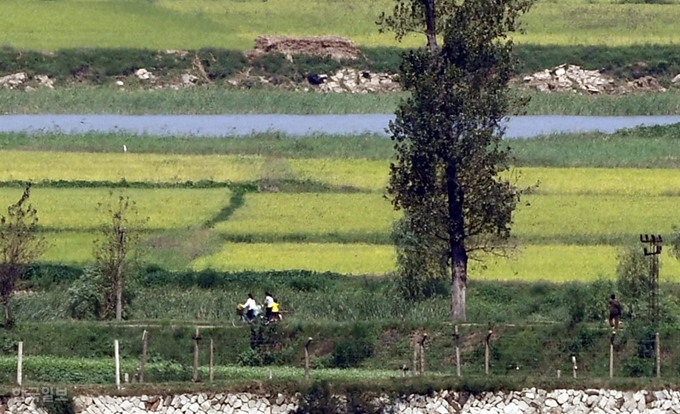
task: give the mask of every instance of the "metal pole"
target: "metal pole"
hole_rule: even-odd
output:
[[[23,362],[23,341],[19,341],[21,342],[18,342],[18,352],[17,373],[17,383],[20,387],[22,384],[22,380],[23,372],[22,368]]]
[[[143,342],[142,355],[140,367],[140,373],[139,380],[140,382],[144,382],[145,367],[146,363],[148,346],[148,331],[144,329],[142,338]]]
[[[485,340],[485,372],[487,376],[489,373],[489,368],[490,350],[490,346],[489,344],[492,333],[492,330],[489,330]]]
[[[573,372],[573,378],[577,379],[577,369],[576,356],[572,356]]]
[[[616,333],[614,331],[610,337],[610,351],[609,372],[609,378],[613,378],[614,355],[614,341]]]
[[[425,353],[424,344],[429,334],[425,333],[422,338],[419,345],[420,357],[420,363],[421,361],[420,367],[420,371],[421,375],[424,375],[425,369]]]
[[[456,355],[456,372],[458,377],[462,376],[461,375],[460,358],[460,338],[458,330],[458,325],[456,325],[455,328],[454,339],[455,337]]]
[[[120,368],[119,347],[119,342],[116,338],[116,340],[114,340],[114,347],[115,369],[115,375],[116,385],[117,389],[120,389]]]
[[[313,337],[309,337],[305,345],[305,370],[304,375],[305,381],[309,381],[310,362],[309,353],[309,345],[311,344],[312,338]]]
[[[199,327],[195,327],[194,346],[194,357],[193,378],[193,382],[198,382],[199,380],[198,372],[199,358],[199,344],[200,336]]]
[[[657,378],[661,378],[661,363],[660,342],[660,336],[658,332],[656,332],[655,335],[655,348],[656,370],[656,374]]]
[[[209,381],[212,382],[214,378],[214,341],[211,337],[210,342],[210,351],[209,372]],[[271,370],[270,372],[270,378],[271,376]]]

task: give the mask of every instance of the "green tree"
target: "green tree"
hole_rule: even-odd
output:
[[[397,288],[404,299],[411,301],[426,299],[436,294],[437,283],[447,280],[449,274],[448,259],[446,252],[446,244],[443,240],[436,237],[431,234],[418,231],[411,225],[409,216],[404,216],[395,223],[392,232],[393,241],[395,245],[397,266],[396,274]]]
[[[618,255],[618,261],[616,271],[616,285],[620,295],[620,300],[626,307],[631,318],[647,317],[649,310],[649,303],[652,286],[650,275],[650,265],[649,260],[643,253],[642,247],[638,246],[629,246],[621,251]]]
[[[94,253],[96,265],[93,274],[99,274],[103,280],[106,287],[101,303],[102,309],[100,317],[104,319],[110,318],[115,314],[115,320],[123,320],[123,293],[125,284],[135,273],[138,267],[138,258],[140,239],[139,229],[148,219],[139,217],[135,202],[128,197],[119,196],[116,201],[111,200],[108,204],[99,203],[99,208],[106,217],[109,222],[102,226],[102,238],[95,241]]]
[[[44,237],[37,233],[38,221],[37,211],[30,203],[30,183],[25,189],[18,202],[8,207],[7,216],[0,216],[0,252],[1,256],[0,271],[0,290],[4,311],[4,326],[9,328],[13,325],[9,307],[9,301],[14,291],[16,281],[22,277],[27,266],[33,262],[45,252],[48,246]]]
[[[437,17],[426,10],[425,17],[426,32],[437,35],[437,21],[443,21],[443,45],[440,50],[430,35],[427,48],[409,52],[404,56],[401,67],[400,82],[412,94],[397,108],[396,119],[388,126],[395,144],[396,160],[391,166],[388,190],[395,208],[404,211],[406,234],[415,234],[422,240],[442,240],[451,276],[451,317],[455,320],[466,320],[466,302],[467,270],[469,257],[476,252],[498,253],[509,239],[513,213],[521,192],[508,180],[499,175],[509,168],[509,147],[504,147],[502,141],[503,129],[502,122],[515,102],[508,96],[509,82],[516,62],[512,52],[512,43],[507,34],[518,30],[517,18],[529,9],[531,2],[520,0],[467,0],[450,6],[450,15]],[[429,8],[438,3],[430,0],[397,3]],[[408,22],[394,20],[392,25],[406,27]]]

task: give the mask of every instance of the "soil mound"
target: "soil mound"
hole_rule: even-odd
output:
[[[250,57],[273,53],[280,53],[288,56],[293,55],[303,55],[328,56],[335,60],[351,60],[359,58],[361,55],[359,48],[351,41],[342,37],[332,36],[310,37],[299,37],[271,36],[267,35],[257,37],[253,49],[246,54]]]

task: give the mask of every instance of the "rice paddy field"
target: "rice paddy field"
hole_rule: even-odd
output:
[[[52,246],[42,260],[51,263],[84,265],[92,261],[92,241],[97,238],[104,218],[96,206],[107,201],[111,194],[129,196],[137,205],[140,217],[149,219],[141,230],[149,263],[173,270],[196,270],[211,269],[223,271],[304,269],[358,275],[385,275],[395,270],[395,257],[389,230],[400,213],[394,211],[385,194],[391,153],[389,140],[373,136],[345,138],[334,137],[283,138],[275,134],[249,138],[193,139],[194,147],[180,139],[164,141],[144,137],[94,134],[72,137],[53,148],[56,137],[9,134],[1,138],[0,205],[9,205],[21,196],[21,181],[35,182],[31,200],[39,212],[41,229]],[[677,139],[677,126],[638,129],[605,136],[598,134],[557,136],[509,142],[521,154],[508,174],[521,187],[530,189],[517,208],[513,230],[517,248],[506,258],[485,258],[484,266],[476,262],[470,267],[473,279],[586,281],[614,276],[618,251],[637,242],[640,233],[671,235],[680,223],[676,213],[680,200],[680,170],[671,165],[647,160],[628,166],[623,161],[644,148],[648,134],[657,134],[657,145]],[[611,156],[600,160],[589,158],[577,143],[597,141],[606,137]],[[680,262],[668,255],[663,256],[663,278],[680,280]],[[680,147],[665,145],[665,152],[649,159],[678,159]],[[563,149],[557,161],[542,157],[550,149]],[[131,151],[122,154],[111,142],[126,141]],[[578,166],[569,166],[564,160],[578,160]]]
[[[256,37],[263,34],[286,35],[340,35],[366,46],[387,46],[396,44],[392,34],[379,34],[374,23],[381,12],[390,10],[393,3],[387,0],[364,2],[349,0],[322,0],[310,1],[290,0],[274,2],[231,0],[218,1],[204,0],[187,1],[175,0],[138,1],[134,0],[4,0],[0,23],[0,44],[35,50],[50,50],[85,47],[128,47],[162,49],[181,49],[219,46],[228,48],[246,50],[251,48]],[[680,14],[680,5],[672,0],[665,4],[628,4],[611,0],[571,0],[559,2],[540,0],[524,20],[528,34],[517,36],[517,42],[539,44],[605,44],[614,45],[679,43],[680,33],[676,27]],[[424,39],[415,36],[404,39],[404,46],[422,45]]]

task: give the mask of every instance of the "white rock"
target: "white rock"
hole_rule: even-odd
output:
[[[135,75],[138,79],[143,80],[149,80],[153,78],[153,76],[150,72],[143,68],[141,68],[136,71],[135,70]]]
[[[680,74],[677,75],[670,81],[675,84],[680,83]]]
[[[547,407],[553,408],[558,406],[558,404],[556,400],[552,398],[547,398],[544,403]]]
[[[13,89],[19,86],[28,80],[28,75],[24,72],[20,72],[0,77],[0,86],[8,88]]]
[[[557,396],[557,403],[560,405],[562,405],[568,401],[569,397],[569,396],[567,393],[563,392]]]

